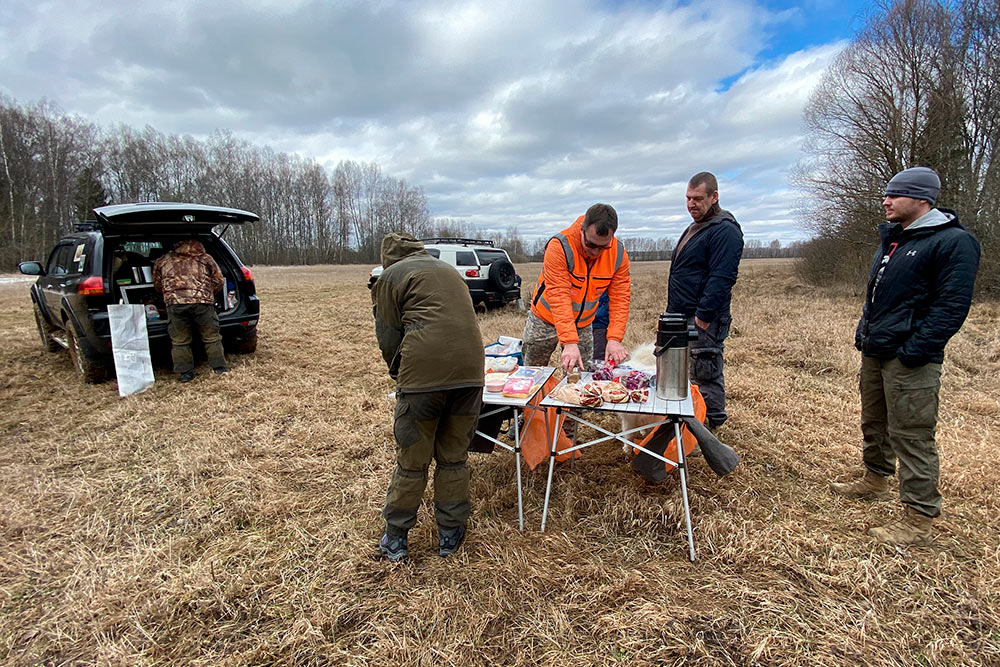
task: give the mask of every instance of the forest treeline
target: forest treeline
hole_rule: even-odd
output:
[[[43,259],[59,237],[72,229],[74,223],[88,219],[91,208],[105,204],[147,201],[181,201],[240,208],[261,215],[261,223],[231,230],[226,238],[249,264],[377,263],[380,240],[389,231],[406,231],[418,237],[488,238],[508,250],[515,261],[540,260],[547,238],[526,240],[515,226],[485,234],[464,220],[431,216],[423,189],[386,173],[375,163],[344,160],[331,171],[314,160],[261,147],[221,130],[203,140],[163,133],[149,126],[141,130],[122,125],[107,129],[59,111],[51,102],[24,105],[0,96],[0,270],[12,270],[21,259]],[[669,259],[672,239],[627,237],[627,247],[635,260]],[[754,241],[747,244],[752,256],[775,257],[795,255],[800,247]]]

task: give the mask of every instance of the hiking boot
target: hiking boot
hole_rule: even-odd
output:
[[[918,512],[910,507],[906,507],[902,518],[885,526],[872,528],[867,532],[880,543],[901,546],[928,546],[932,540],[932,518]]]
[[[215,374],[222,375],[220,374],[229,373],[231,369],[226,366],[219,366],[221,367],[216,367],[213,369]]]
[[[867,469],[864,476],[859,480],[853,482],[831,483],[830,488],[834,494],[856,499],[872,499],[885,500],[889,498],[888,478],[876,474]]]
[[[453,528],[447,528],[439,525],[439,556],[446,557],[456,552],[464,540],[466,533],[466,529],[464,525]]]
[[[185,372],[180,375],[180,383],[186,383],[192,381],[196,377],[197,373],[193,369]]]
[[[379,544],[379,551],[387,557],[390,562],[399,562],[406,561],[408,557],[407,542],[407,535],[397,536],[389,535],[386,531],[381,538]]]

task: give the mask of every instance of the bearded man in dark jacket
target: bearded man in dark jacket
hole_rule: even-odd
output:
[[[387,525],[378,547],[393,562],[408,558],[408,530],[415,524],[432,459],[436,462],[434,478],[434,505],[439,535],[439,555],[447,556],[455,552],[464,539],[470,510],[467,453],[480,413],[484,380],[484,355],[482,339],[468,287],[455,268],[428,254],[421,242],[406,234],[390,233],[383,239],[381,253],[383,272],[372,287],[376,337],[391,378],[396,381],[396,404],[393,429],[397,448],[397,465],[389,486],[383,514]]]
[[[731,291],[736,280],[744,243],[742,231],[733,214],[719,207],[718,180],[710,172],[700,172],[690,179],[686,193],[687,209],[693,221],[682,235],[672,254],[668,280],[667,312],[684,314],[697,329],[698,341],[690,346],[691,359],[690,374],[692,383],[697,385],[706,402],[707,411],[706,420],[709,428],[716,429],[727,419],[723,367],[724,342],[729,332],[732,320],[730,311]]]
[[[853,498],[889,498],[888,477],[895,474],[899,460],[899,493],[905,512],[900,520],[868,531],[879,542],[898,545],[927,545],[932,540],[932,519],[941,513],[941,496],[938,490],[939,464],[935,438],[941,371],[945,345],[964,323],[970,308],[980,256],[979,242],[960,225],[954,213],[933,207],[941,188],[938,174],[926,167],[913,167],[896,174],[886,186],[883,204],[888,222],[879,226],[881,244],[873,259],[862,316],[857,327],[855,345],[862,354],[860,380],[864,475],[859,481],[831,484],[833,493]]]

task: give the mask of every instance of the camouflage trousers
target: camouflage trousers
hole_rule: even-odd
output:
[[[196,328],[204,345],[209,364],[214,368],[225,367],[226,363],[217,311],[213,304],[179,304],[167,306],[168,324],[168,334],[171,340],[173,368],[176,373],[184,373],[194,369],[194,359],[192,350],[193,330]]]
[[[526,366],[560,366],[558,359],[555,364],[550,363],[552,355],[559,344],[555,326],[541,319],[533,313],[529,312],[525,325],[522,337],[522,355]],[[592,324],[582,328],[577,329],[579,351],[583,362],[589,366],[593,357],[594,340]]]
[[[706,419],[708,426],[713,429],[723,424],[728,417],[726,410],[725,382],[723,373],[724,363],[724,342],[730,331],[731,317],[726,315],[720,315],[703,331],[698,328],[698,340],[690,345],[691,358],[690,375],[691,382],[697,385],[705,401],[707,410]],[[694,324],[693,316],[689,321],[689,326]]]
[[[941,496],[938,490],[939,461],[935,438],[939,399],[941,364],[931,363],[913,368],[906,367],[898,359],[882,360],[864,356],[862,360],[860,376],[861,422],[864,441],[863,462],[868,469],[881,476],[894,476],[899,461],[899,489],[901,502],[926,516],[935,517],[941,513]]]
[[[390,482],[383,511],[387,533],[396,536],[405,535],[416,523],[417,514],[428,479],[428,471],[431,461],[435,461],[434,484],[434,507],[437,523],[447,529],[465,525],[470,512],[469,488],[469,472],[466,466],[469,445],[473,437],[481,408],[482,386],[438,391],[406,393],[398,392],[393,427],[396,444],[396,468]]]

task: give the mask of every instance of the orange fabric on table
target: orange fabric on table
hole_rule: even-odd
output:
[[[696,385],[691,384],[690,389],[695,416],[699,422],[704,423],[707,412],[705,401]],[[684,446],[684,453],[686,458],[698,444],[697,438],[681,423],[681,433]],[[677,448],[676,437],[672,437],[663,455],[666,458],[677,461]],[[655,428],[640,441],[639,445],[646,447],[658,431],[663,428],[673,429],[673,423],[668,423]],[[667,472],[673,471],[677,466],[664,462]],[[633,449],[634,454],[639,454],[641,450]]]
[[[529,468],[533,470],[548,457],[552,444],[552,438],[551,427],[555,425],[556,413],[556,408],[547,408],[544,415],[540,409],[526,408],[525,413],[525,421],[527,425],[521,434],[521,445],[523,457]],[[554,377],[550,377],[543,388],[535,394],[530,403],[536,405],[555,388],[559,381]],[[557,450],[563,450],[573,445],[565,435],[560,426],[557,438]],[[560,461],[568,460],[571,456],[578,457],[580,452],[576,451],[557,456],[555,460]],[[546,413],[547,415],[549,428],[546,428]]]

